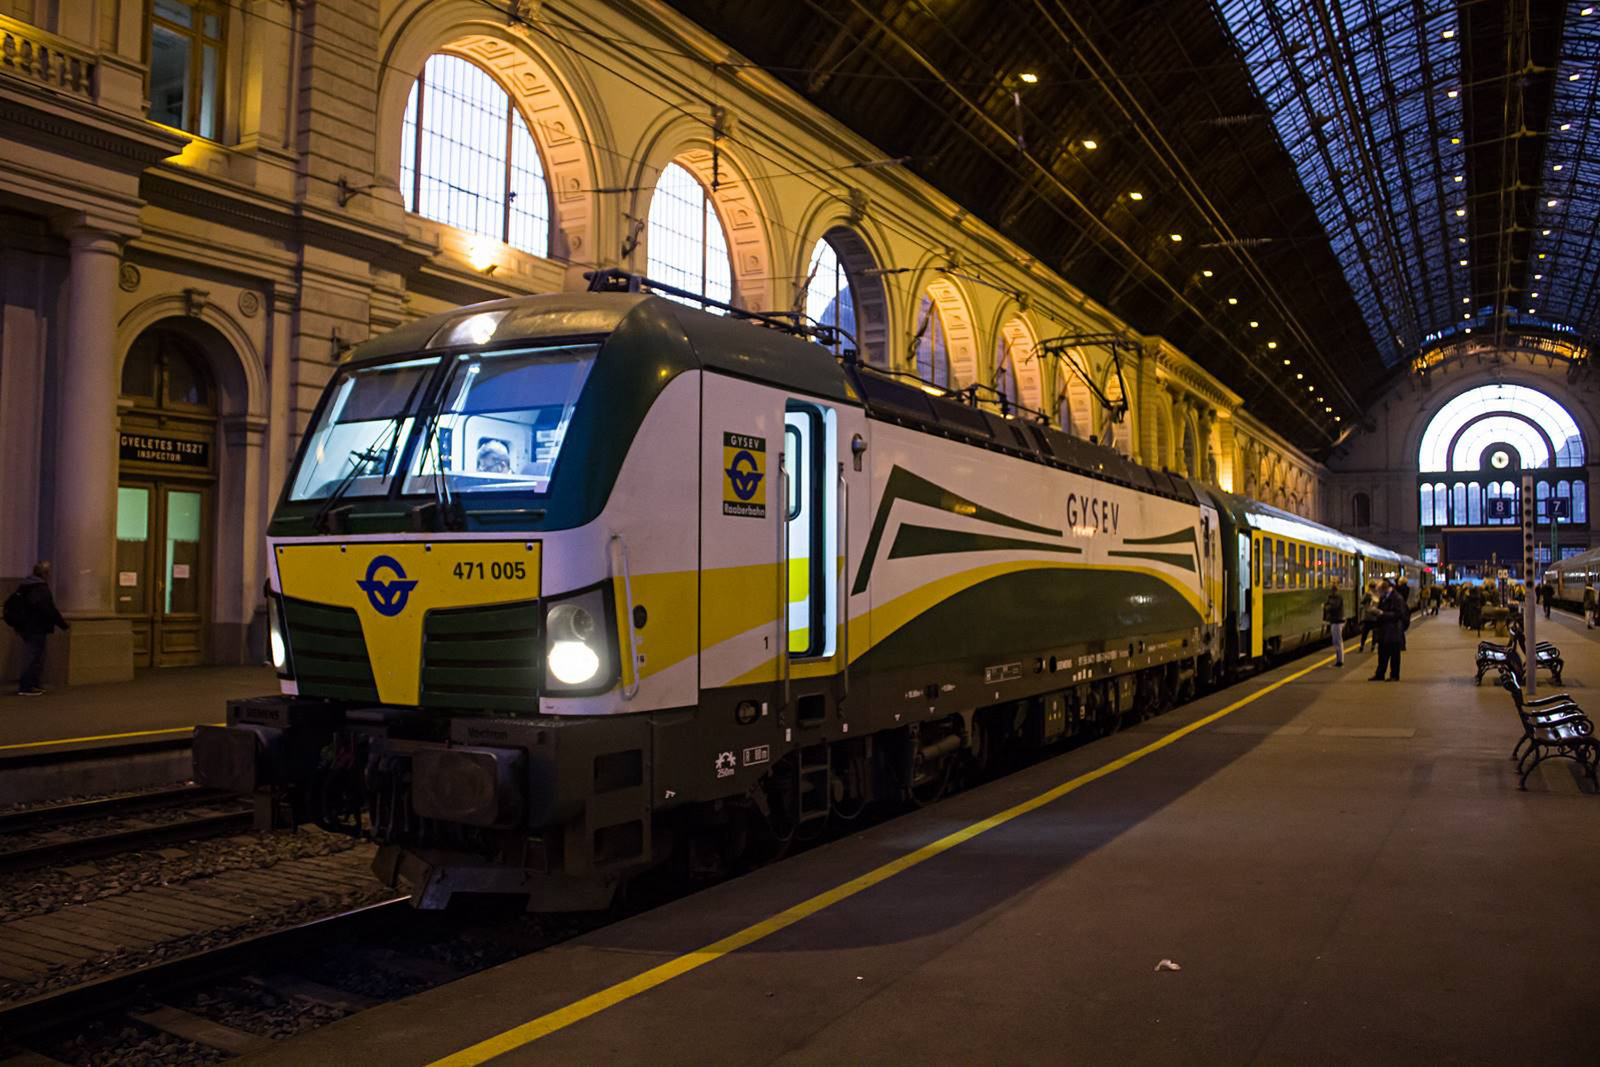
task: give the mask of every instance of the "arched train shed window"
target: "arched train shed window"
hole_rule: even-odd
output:
[[[503,242],[524,251],[543,256],[549,253],[551,206],[543,163],[528,125],[499,82],[475,63],[442,52],[428,58],[412,89],[403,121],[400,188],[407,210],[464,231]]]
[[[1519,526],[1521,521],[1521,476],[1533,471],[1537,524],[1587,524],[1586,448],[1576,421],[1563,405],[1545,393],[1526,386],[1501,383],[1472,388],[1448,401],[1430,420],[1419,446],[1418,502],[1420,526],[1426,528]],[[1548,559],[1549,545],[1538,545],[1539,557]]]
[[[850,278],[837,252],[825,236],[818,240],[813,248],[808,268],[805,301],[805,310],[808,317],[817,324],[838,328],[842,333],[833,347],[836,353],[851,344],[847,338],[857,337],[855,300]]]
[[[917,332],[915,336],[915,368],[919,377],[938,386],[946,388],[950,387],[950,368],[947,329],[937,302],[926,292],[920,299],[917,317]]]
[[[674,161],[663,169],[652,194],[647,224],[648,277],[724,303],[733,302],[733,276],[727,236],[709,193],[687,168]]]

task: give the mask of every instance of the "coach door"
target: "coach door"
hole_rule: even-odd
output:
[[[211,575],[210,555],[215,477],[213,441],[215,436],[214,393],[197,348],[181,334],[155,327],[141,335],[130,350],[122,375],[123,411],[120,436],[120,474],[117,492],[115,597],[117,612],[132,623],[135,666],[183,666],[205,662]]]
[[[792,399],[786,403],[782,460],[783,504],[782,527],[782,602],[786,605],[783,680],[786,686],[785,703],[793,702],[795,724],[804,727],[821,723],[839,694],[832,684],[838,647],[837,610],[841,570],[838,565],[840,477],[836,452],[836,413],[828,407]]]

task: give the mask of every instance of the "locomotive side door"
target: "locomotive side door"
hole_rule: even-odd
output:
[[[1272,579],[1272,559],[1262,557],[1267,540],[1252,532],[1250,536],[1250,572],[1252,583],[1248,598],[1251,628],[1250,645],[1250,655],[1254,658],[1260,658],[1264,653],[1264,638],[1265,622],[1263,608],[1263,589]]]
[[[780,522],[781,563],[779,577],[784,614],[779,669],[782,707],[788,712],[785,720],[804,730],[823,725],[844,694],[835,682],[843,670],[842,621],[840,612],[842,515],[846,493],[839,455],[839,410],[831,405],[792,396],[785,401],[783,445],[780,470],[783,500]]]

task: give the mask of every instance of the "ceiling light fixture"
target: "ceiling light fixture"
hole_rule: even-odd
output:
[[[1274,350],[1277,348],[1277,344],[1276,340],[1267,342],[1267,348]]]
[[[1458,261],[1460,266],[1465,267],[1469,264],[1467,259],[1462,259]]]
[[[1289,358],[1285,358],[1283,361],[1283,365],[1287,366],[1292,364],[1292,360]]]
[[[1252,328],[1259,328],[1259,322],[1256,320],[1251,320],[1248,325]]]
[[[1443,31],[1443,39],[1448,40],[1454,38],[1455,31],[1447,29],[1448,30]]]
[[[1559,129],[1564,132],[1570,130],[1572,124],[1569,122],[1560,125]]]
[[[1304,376],[1303,372],[1296,372],[1296,380],[1303,380]]]
[[[1547,228],[1542,230],[1542,236],[1548,236],[1551,234],[1551,230]]]
[[[1575,82],[1580,80],[1581,75],[1578,73],[1572,73],[1568,78],[1569,82]]]
[[[1466,214],[1466,210],[1463,208],[1458,208],[1455,213],[1457,217],[1464,217]]]
[[[1202,271],[1202,275],[1207,278],[1210,278],[1214,276],[1214,272],[1210,269],[1206,269]]]
[[[1035,84],[1039,81],[1037,74],[1030,72],[1024,72],[1019,75],[1019,79],[1023,82],[1029,84]]]
[[[1531,297],[1536,299],[1540,296],[1539,292],[1535,291],[1530,293]]]
[[[1556,207],[1559,201],[1556,199],[1551,199],[1547,201],[1547,207],[1552,208]]]
[[[1133,191],[1128,194],[1130,200],[1136,201],[1140,201],[1144,198],[1142,192],[1137,191]]]
[[[1227,298],[1227,303],[1230,305],[1237,305],[1238,301],[1236,297],[1231,297],[1231,296]]]
[[[1180,233],[1172,233],[1168,236],[1173,243],[1180,242],[1184,239]]]
[[[1565,167],[1561,164],[1556,164],[1551,168],[1555,172],[1561,172]]]
[[[1451,90],[1446,93],[1448,99],[1453,99],[1457,98],[1458,94],[1458,90]]]
[[[1453,179],[1455,182],[1459,183],[1464,181],[1464,175],[1455,175]]]
[[[1096,140],[1090,139],[1085,139],[1081,142],[1084,148],[1091,151],[1098,149],[1098,144]]]

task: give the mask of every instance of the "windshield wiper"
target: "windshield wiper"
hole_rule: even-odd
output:
[[[431,415],[426,429],[427,441],[420,458],[419,469],[427,465],[430,455],[434,456],[434,467],[430,479],[433,490],[433,500],[412,509],[413,524],[419,531],[432,526],[424,526],[430,511],[435,516],[440,528],[447,531],[465,529],[465,517],[452,499],[447,476],[440,462],[442,456],[437,453],[436,448],[441,410],[435,408]]]
[[[382,435],[365,449],[355,449],[350,452],[351,466],[349,472],[343,475],[312,518],[312,526],[319,533],[341,532],[332,530],[335,506],[354,482],[374,462],[392,454],[396,437],[407,416],[406,411],[392,417]]]

